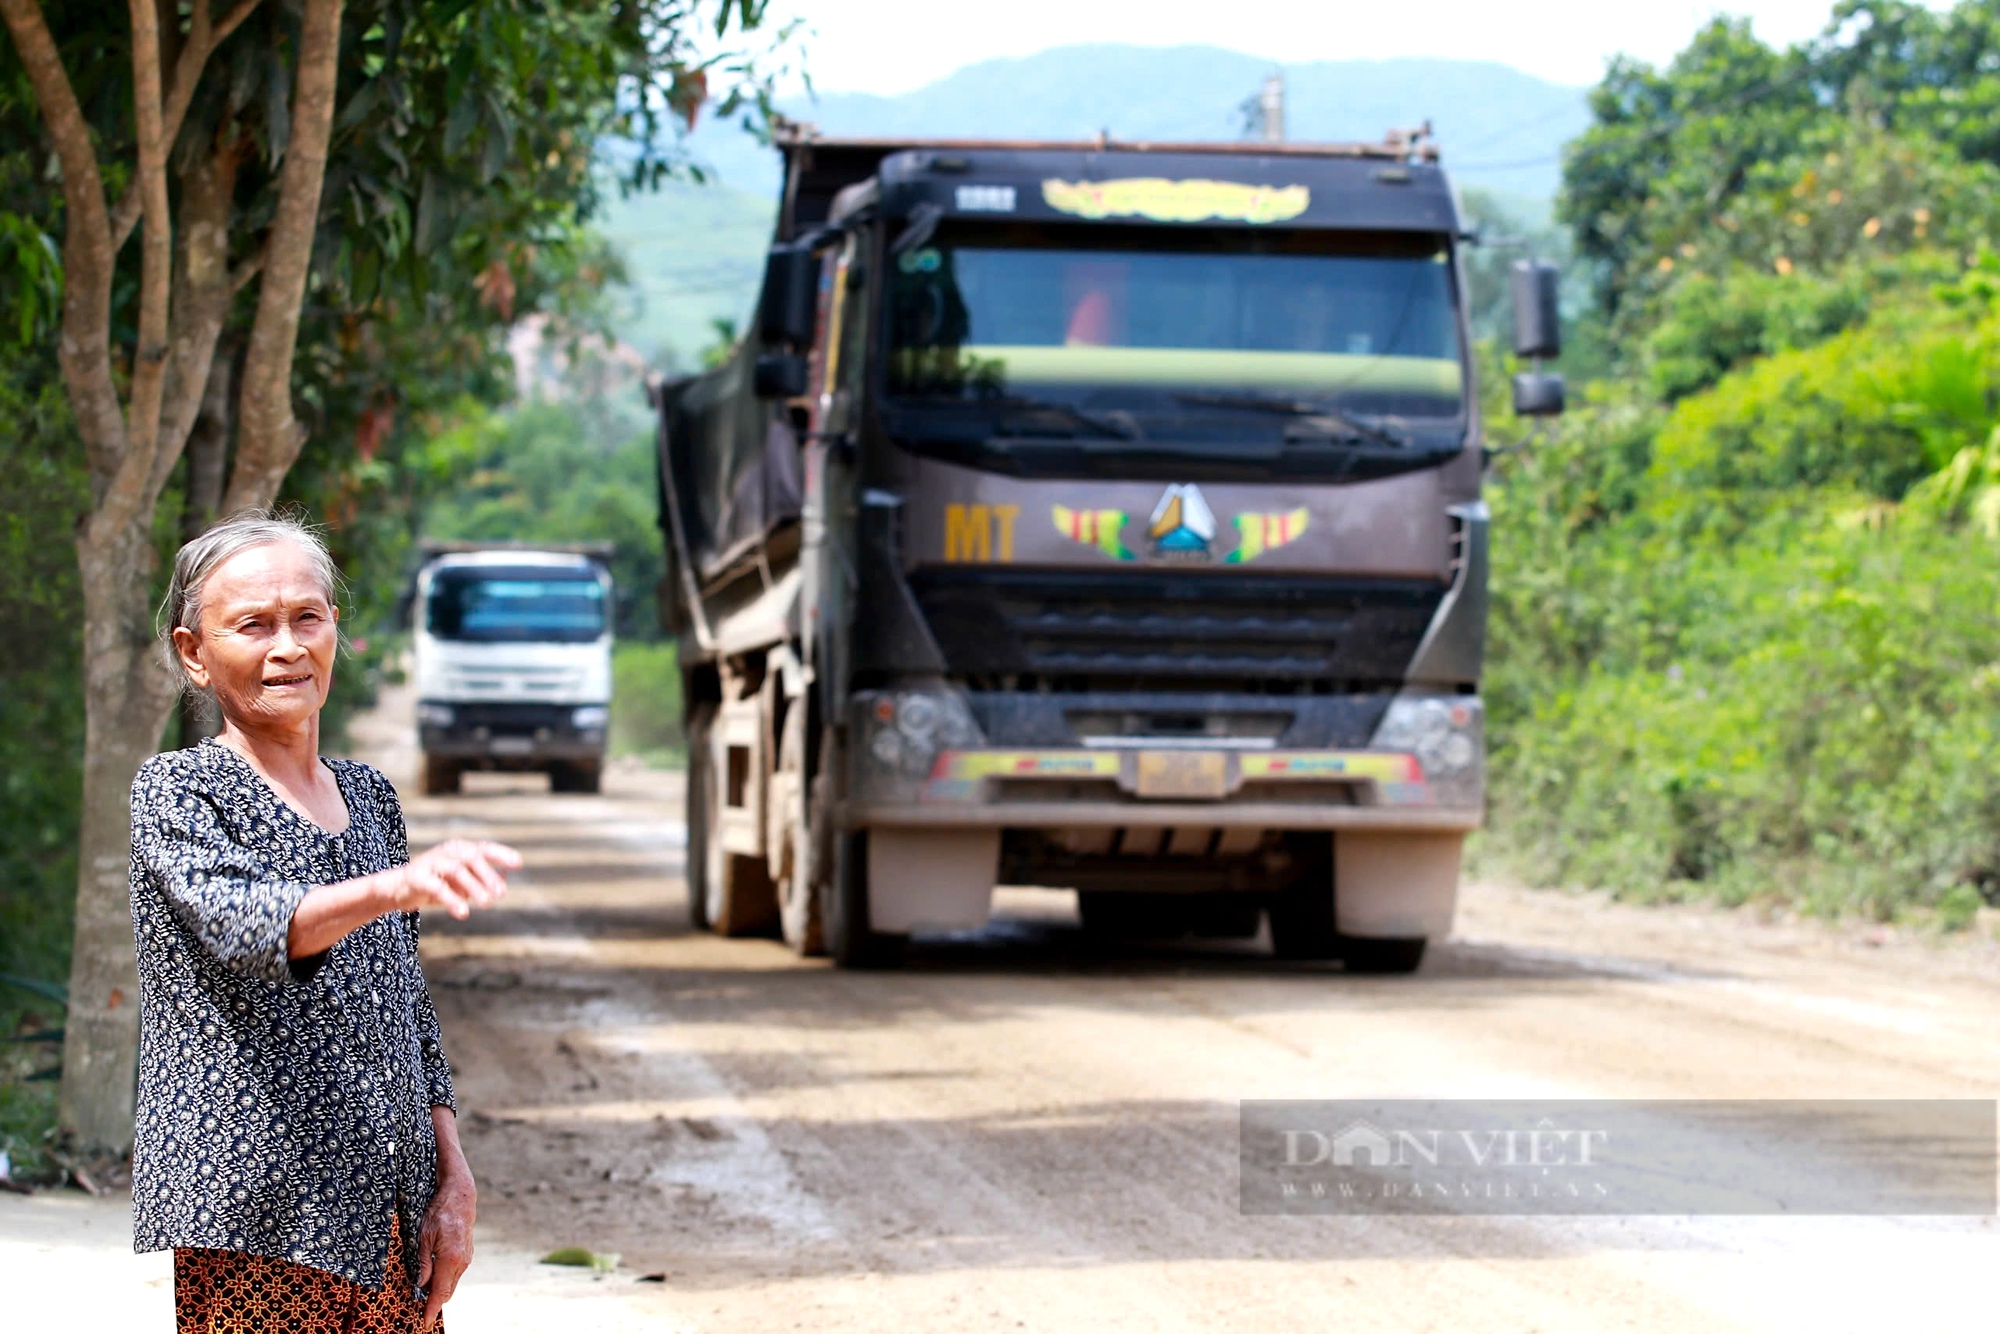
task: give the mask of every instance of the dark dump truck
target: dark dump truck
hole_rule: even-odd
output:
[[[1486,607],[1488,517],[1461,248],[1471,238],[1433,147],[1421,133],[1354,145],[846,141],[787,126],[783,198],[754,327],[717,370],[657,385],[663,618],[680,639],[689,738],[688,881],[696,924],[729,935],[778,929],[795,948],[855,967],[893,962],[911,931],[982,926],[996,883],[1075,888],[1085,929],[1115,936],[1254,936],[1265,921],[1279,956],[1343,959],[1352,971],[1410,971],[1453,920],[1463,838],[1482,821],[1484,748],[1479,687]],[[1554,270],[1516,264],[1516,352],[1536,359],[1556,353]],[[1563,387],[1537,364],[1513,384],[1517,411],[1559,412]]]

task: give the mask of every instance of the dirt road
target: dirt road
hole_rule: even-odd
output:
[[[1991,940],[1944,946],[1693,910],[1626,908],[1587,898],[1472,886],[1461,932],[1410,979],[1371,979],[1270,961],[1259,944],[1100,951],[1083,940],[1066,894],[1007,890],[990,931],[918,944],[904,972],[857,975],[794,959],[780,944],[691,935],[683,896],[677,776],[619,769],[602,797],[551,797],[536,780],[475,776],[462,797],[407,800],[415,843],[472,833],[516,844],[528,863],[503,910],[426,927],[427,965],[459,1080],[468,1150],[482,1185],[480,1273],[454,1312],[454,1329],[919,1330],[1885,1330],[1984,1327],[2000,1257],[1997,1220],[1814,1219],[1246,1218],[1237,1213],[1237,1100],[1264,1097],[1465,1096],[1739,1097],[1993,1096],[2000,1087],[2000,972]],[[535,1269],[532,1257],[565,1244],[623,1256],[608,1276]],[[0,1197],[0,1272],[36,1217]],[[408,755],[377,753],[405,781]]]
[[[794,959],[780,944],[690,935],[682,893],[676,784],[670,776],[621,773],[604,798],[551,798],[525,782],[486,779],[461,798],[410,803],[419,838],[484,833],[521,846],[529,867],[505,910],[430,935],[432,971],[495,1237],[521,1251],[570,1242],[623,1255],[616,1283],[652,1289],[644,1304],[694,1329],[1687,1329],[1924,1329],[1985,1312],[2000,1249],[1995,1221],[1243,1218],[1236,1210],[1236,1101],[1251,1097],[1460,1096],[1781,1097],[1992,1096],[2000,1084],[1995,953],[1748,922],[1724,914],[1620,908],[1591,900],[1479,887],[1469,895],[1463,934],[1412,979],[1376,980],[1272,963],[1258,946],[1094,951],[1077,930],[1067,894],[1009,891],[989,932],[923,944],[900,974],[848,974]]]

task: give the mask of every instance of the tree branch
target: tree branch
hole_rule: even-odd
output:
[[[239,402],[239,444],[224,511],[270,504],[303,443],[303,432],[294,415],[291,397],[291,372],[321,198],[337,90],[341,0],[305,0],[292,113],[292,133],[281,170],[279,200],[268,237],[258,303],[243,370]]]
[[[137,162],[134,184],[142,199],[144,220],[137,339],[133,355],[127,426],[132,455],[120,474],[133,473],[140,479],[150,477],[159,436],[161,403],[167,362],[172,273],[172,219],[169,211],[163,118],[158,11],[153,0],[130,0]]]
[[[238,286],[228,264],[230,218],[237,173],[243,154],[243,140],[226,128],[218,134],[210,152],[181,174],[180,209],[172,327],[159,445],[155,449],[146,505],[156,502],[185,447],[212,384],[211,363]]]
[[[164,140],[170,151],[183,124],[202,71],[209,57],[249,16],[263,0],[240,0],[220,22],[210,25],[209,0],[196,0],[188,39],[179,54],[165,104]],[[142,202],[136,181],[122,196],[111,214],[111,234],[114,252],[124,244],[142,214]]]
[[[230,293],[233,297],[262,271],[268,254],[268,243],[254,255],[244,261],[229,273]]]
[[[0,14],[10,31],[60,162],[65,206],[63,316],[58,355],[91,468],[94,495],[102,495],[127,451],[126,431],[111,368],[110,309],[114,254],[102,181],[89,130],[36,0],[0,0]]]

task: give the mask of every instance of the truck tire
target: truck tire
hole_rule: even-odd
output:
[[[714,715],[713,706],[703,705],[691,710],[686,721],[687,760],[684,794],[685,845],[684,852],[684,873],[690,921],[696,931],[707,931],[710,925],[706,914],[709,830],[708,825],[714,779],[710,757],[710,731]]]
[[[826,950],[838,967],[853,969],[893,968],[901,964],[908,937],[877,932],[868,925],[868,835],[865,830],[835,835],[834,867],[822,884],[824,895],[821,915]]]
[[[773,810],[774,824],[783,823],[773,836],[782,841],[782,853],[776,878],[781,936],[800,957],[816,957],[826,954],[820,881],[828,874],[832,860],[830,779],[824,772],[810,773],[805,752],[806,704],[799,700],[787,715],[779,749],[779,770],[794,776],[801,799],[785,803],[789,810]],[[820,749],[822,756],[832,753],[830,735]]]
[[[445,757],[425,753],[422,758],[421,789],[424,795],[436,795],[455,794],[461,791],[462,767],[458,762]]]
[[[688,822],[687,876],[691,919],[696,926],[730,938],[770,933],[776,918],[776,896],[763,858],[726,851],[717,822],[722,808],[720,780],[711,743],[713,709],[689,723]]]
[[[1111,890],[1077,892],[1079,916],[1086,934],[1104,941],[1171,940],[1187,934],[1191,924],[1186,896],[1155,893]]]
[[[1329,839],[1294,836],[1291,846],[1298,866],[1287,884],[1268,905],[1267,916],[1274,954],[1279,958],[1293,960],[1330,960],[1338,956],[1339,938],[1336,927],[1332,847]]]
[[[1217,893],[1192,896],[1184,910],[1188,919],[1188,930],[1194,936],[1212,939],[1248,939],[1256,936],[1262,923],[1261,902],[1255,898],[1241,893]]]
[[[1412,973],[1420,966],[1427,944],[1427,938],[1369,938],[1345,936],[1339,938],[1337,950],[1347,972],[1372,975],[1400,975]]]
[[[1273,952],[1278,958],[1292,960],[1329,960],[1337,957],[1339,940],[1334,925],[1334,912],[1330,885],[1314,888],[1296,883],[1280,893],[1267,909]]]
[[[705,874],[707,900],[704,915],[710,930],[725,937],[769,936],[777,923],[777,898],[763,858],[722,851],[712,832],[709,845],[709,868]]]
[[[558,763],[550,769],[551,792],[562,793],[595,794],[601,791],[602,768],[600,762],[594,761]]]

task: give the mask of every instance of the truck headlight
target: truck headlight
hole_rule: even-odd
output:
[[[572,716],[573,727],[581,731],[604,729],[608,724],[609,712],[608,707],[600,706],[586,706],[575,709]]]
[[[890,799],[913,795],[916,787],[929,778],[939,752],[984,744],[984,738],[963,696],[941,684],[865,693],[855,698],[851,720],[853,779],[856,787]]]
[[[1483,803],[1483,704],[1477,696],[1411,692],[1400,693],[1392,702],[1372,740],[1371,748],[1406,752],[1416,755],[1434,801],[1441,805],[1477,807]]]
[[[449,728],[454,722],[454,710],[449,706],[431,703],[419,703],[416,712],[417,720],[420,726],[436,728]]]

